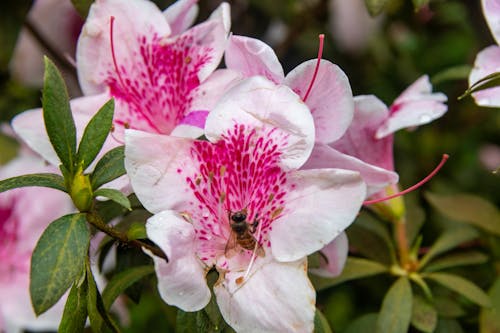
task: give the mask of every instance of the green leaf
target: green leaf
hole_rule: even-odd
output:
[[[316,290],[320,290],[328,288],[342,283],[346,281],[363,278],[383,273],[388,272],[388,267],[384,266],[379,263],[369,260],[360,258],[348,257],[344,269],[341,275],[335,278],[322,278],[315,276],[311,276],[311,280]]]
[[[34,186],[53,188],[62,191],[67,192],[65,185],[64,178],[59,175],[55,174],[47,173],[40,173],[38,174],[31,174],[14,177],[6,179],[0,181],[0,193],[9,190],[16,188]]]
[[[463,329],[462,328],[457,320],[449,319],[439,319],[438,324],[434,333],[464,333]]]
[[[490,202],[478,196],[469,194],[439,195],[430,193],[426,193],[427,200],[442,214],[450,219],[471,224],[500,237],[500,211]]]
[[[53,306],[66,291],[81,275],[83,266],[87,255],[89,245],[90,233],[87,227],[84,214],[73,214],[61,217],[50,224],[44,232],[38,242],[34,250],[31,261],[30,290],[32,303],[36,314],[39,315]]]
[[[365,4],[371,16],[376,16],[382,13],[389,1],[390,0],[365,0]]]
[[[498,277],[490,289],[488,293],[492,302],[492,306],[489,308],[481,308],[479,319],[479,323],[480,333],[496,333],[500,332],[500,322],[499,318],[500,310],[500,277]]]
[[[85,170],[94,160],[101,149],[111,129],[114,111],[114,100],[111,99],[101,107],[99,111],[92,117],[85,129],[79,145],[76,159],[79,166],[81,164],[82,170]]]
[[[138,266],[140,267],[135,267],[117,274],[109,281],[106,287],[103,292],[102,296],[105,309],[109,310],[111,306],[118,296],[122,293],[129,287],[141,279],[154,272],[154,266]]]
[[[0,160],[0,165],[3,165],[11,160],[17,156],[17,153],[19,148],[19,144],[16,140],[11,137],[0,132],[0,145],[1,149]]]
[[[447,318],[457,318],[465,315],[466,313],[459,303],[452,299],[446,295],[447,296],[438,296],[434,297],[434,304],[437,311],[440,317]]]
[[[431,1],[429,0],[412,0],[413,4],[415,8],[415,10],[419,10],[422,7],[426,5]]]
[[[133,267],[147,266],[145,265],[151,266],[153,263],[152,259],[142,251],[136,248],[134,248],[119,246],[116,250],[116,266],[115,271],[117,274],[128,270]],[[145,279],[140,279],[142,280],[137,281],[130,286],[126,288],[125,293],[133,302],[138,303],[140,300],[145,284]]]
[[[314,323],[314,333],[332,333],[332,331],[325,316],[317,308],[315,312]]]
[[[455,292],[464,296],[473,302],[479,305],[487,307],[491,306],[491,302],[487,294],[473,283],[459,276],[445,273],[426,273],[421,275],[424,276],[422,277],[432,280],[445,287]]]
[[[129,210],[131,210],[131,205],[129,200],[123,193],[119,191],[114,189],[110,189],[100,188],[94,192],[94,197],[96,197],[100,196],[108,198],[124,207]]]
[[[432,261],[425,267],[423,271],[428,272],[432,272],[439,271],[450,268],[454,267],[470,265],[475,265],[484,263],[488,260],[488,256],[480,252],[476,251],[468,251],[466,252],[455,253],[448,255],[444,256]]]
[[[438,318],[436,309],[427,300],[420,296],[414,295],[413,299],[412,310],[411,324],[416,328],[421,331],[427,333],[431,333],[435,330],[437,323]]]
[[[70,107],[68,93],[63,78],[52,61],[45,57],[45,67],[44,84],[42,98],[43,116],[48,136],[53,147],[63,165],[72,173],[74,169],[74,159],[76,152],[76,130]]]
[[[439,84],[443,82],[455,80],[467,80],[469,76],[472,66],[470,65],[460,65],[452,67],[443,70],[434,75],[431,79],[432,84],[435,85]]]
[[[419,273],[415,272],[413,272],[409,274],[409,279],[419,286],[422,290],[424,294],[429,300],[433,300],[433,295],[431,290],[428,285]]]
[[[88,314],[91,326],[94,332],[103,332],[104,330],[103,324],[105,323],[107,328],[109,328],[113,333],[120,332],[118,327],[113,320],[109,315],[105,307],[101,296],[98,289],[92,272],[90,268],[90,264],[87,260],[86,264],[86,268],[88,287],[88,301],[87,305]]]
[[[96,189],[105,184],[125,174],[126,172],[124,165],[124,146],[120,146],[113,149],[109,151],[100,159],[91,175],[91,180],[92,188]]]
[[[71,0],[72,3],[75,8],[79,14],[83,19],[86,19],[87,16],[91,5],[92,5],[93,1],[94,0]]]
[[[180,333],[205,332],[210,333],[220,332],[221,328],[213,325],[208,316],[206,312],[203,310],[195,312],[185,312],[179,309],[177,313],[176,328],[175,332]]]
[[[400,277],[391,287],[385,296],[383,301],[381,310],[378,317],[376,331],[380,333],[406,333],[409,327],[412,313],[412,292],[410,283],[407,277]]]
[[[372,332],[374,327],[376,327],[376,326],[378,315],[377,313],[369,313],[357,318],[349,324],[349,326],[342,332],[345,333],[353,333],[368,332]]]
[[[500,72],[496,72],[488,75],[485,77],[479,80],[470,86],[464,93],[464,94],[458,97],[459,100],[462,99],[475,92],[483,90],[490,88],[496,87],[500,85]]]
[[[65,305],[63,316],[60,324],[58,330],[59,333],[75,333],[84,332],[87,316],[87,304],[88,290],[86,276],[82,284],[74,283],[72,287]]]
[[[448,230],[443,233],[430,248],[428,252],[424,256],[421,260],[419,264],[421,268],[425,267],[431,260],[442,253],[452,249],[465,242],[467,242],[478,237],[479,233],[475,229],[468,227],[463,227],[461,228],[453,228],[452,230]]]

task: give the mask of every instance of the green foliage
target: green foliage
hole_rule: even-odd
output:
[[[488,261],[488,256],[480,252],[476,251],[464,251],[462,252],[449,254],[441,257],[430,262],[423,270],[425,272],[434,272],[460,266],[472,265],[476,265],[484,263]]]
[[[316,290],[320,290],[331,287],[337,285],[346,281],[358,279],[383,273],[388,271],[388,267],[374,261],[359,258],[349,257],[346,262],[346,264],[340,276],[330,279],[322,278],[315,276],[311,276],[311,280]]]
[[[420,267],[425,267],[426,264],[438,255],[443,253],[456,247],[462,243],[469,241],[478,237],[478,232],[472,228],[467,227],[457,228],[458,229],[449,230],[439,237],[437,241],[434,243],[426,254],[420,261]]]
[[[491,307],[482,307],[480,312],[479,321],[480,333],[496,333],[500,332],[500,322],[499,318],[500,308],[500,277],[497,277],[496,281],[490,289],[488,294],[492,302]]]
[[[52,188],[65,192],[67,192],[64,180],[64,178],[56,174],[44,173],[38,174],[32,174],[19,176],[6,179],[0,181],[0,193],[6,191],[16,188],[25,187],[36,186]]]
[[[84,331],[87,317],[87,301],[88,287],[85,273],[85,279],[79,283],[75,282],[72,287],[67,299],[62,319],[57,332],[64,333],[80,333]]]
[[[372,332],[377,323],[378,315],[377,313],[370,313],[364,315],[357,318],[352,322],[350,324],[343,333],[353,333],[368,332]]]
[[[441,195],[430,193],[426,193],[426,197],[433,207],[445,216],[451,219],[476,226],[495,235],[500,236],[500,211],[490,202],[476,195],[466,194]]]
[[[423,273],[424,278],[432,280],[449,289],[454,291],[459,294],[463,295],[471,301],[477,304],[486,307],[488,307],[492,304],[487,294],[474,284],[467,280],[459,276],[445,273],[427,273],[424,275]]]
[[[72,174],[74,171],[74,159],[76,152],[76,130],[75,125],[70,107],[68,93],[63,79],[60,73],[52,61],[45,57],[45,66],[44,85],[42,102],[44,123],[51,143],[61,162],[68,171]]]
[[[72,3],[75,8],[81,17],[84,19],[87,17],[91,4],[92,6],[93,0],[71,0]]]
[[[376,16],[380,14],[384,11],[386,7],[389,2],[389,0],[365,0],[365,4],[371,16]]]
[[[100,188],[94,192],[94,196],[97,197],[99,196],[107,198],[119,204],[129,210],[131,210],[131,205],[129,199],[120,191],[114,189],[110,189]]]
[[[317,308],[316,310],[314,320],[314,333],[332,333],[332,331],[325,316]]]
[[[417,295],[414,295],[413,298],[412,310],[411,323],[414,327],[421,331],[426,333],[430,333],[434,332],[437,324],[438,316],[437,312],[433,305],[429,303],[429,301]]]
[[[377,321],[376,330],[377,333],[406,333],[409,327],[412,314],[412,292],[409,280],[405,277],[400,277],[391,287],[385,296],[382,305]]]
[[[114,100],[112,99],[105,104],[104,104],[98,112],[91,119],[86,127],[80,142],[76,158],[76,163],[83,171],[92,163],[101,149],[105,141],[112,126],[114,107]]]
[[[126,172],[124,165],[124,146],[120,146],[113,149],[107,152],[98,162],[93,172],[90,177],[91,179],[92,188],[96,189],[105,184],[125,174]]]
[[[33,306],[35,313],[39,315],[52,307],[82,273],[89,246],[90,233],[87,226],[84,214],[70,214],[62,217],[51,223],[43,233],[36,246],[33,253],[31,263],[30,286],[30,292]]]

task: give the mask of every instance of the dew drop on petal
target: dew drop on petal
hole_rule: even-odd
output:
[[[419,118],[420,123],[424,124],[427,123],[431,122],[432,121],[432,117],[428,114],[422,114]]]

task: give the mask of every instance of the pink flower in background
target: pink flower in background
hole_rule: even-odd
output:
[[[92,6],[78,42],[77,57],[77,66],[81,88],[86,96],[72,101],[73,113],[78,131],[82,132],[92,115],[110,98],[115,98],[114,134],[109,147],[123,143],[123,128],[131,128],[165,134],[172,134],[194,137],[201,135],[206,115],[223,91],[226,82],[234,79],[234,75],[226,71],[214,71],[220,62],[226,42],[229,26],[229,7],[224,2],[207,21],[188,29],[196,13],[195,1],[179,1],[162,13],[152,2],[144,0],[98,0]],[[48,160],[55,156],[44,129],[41,109],[23,112],[13,120],[13,127],[22,139]]]
[[[65,301],[65,296],[52,308],[37,318],[32,309],[29,293],[30,259],[37,241],[46,227],[54,220],[74,210],[71,200],[65,193],[52,189],[38,188],[22,188],[0,193],[0,299],[0,322],[4,322],[3,331],[0,325],[0,331],[13,332],[18,332],[22,329],[37,330],[56,330],[61,319]],[[0,179],[7,178],[29,173],[42,172],[58,172],[55,168],[46,166],[44,161],[40,158],[23,150],[21,155],[0,168]]]
[[[219,273],[219,281],[213,286],[218,305],[225,320],[238,332],[286,332],[312,332],[315,307],[315,292],[307,277],[307,256],[330,242],[353,221],[365,197],[365,185],[358,173],[339,169],[297,170],[308,158],[314,143],[314,124],[309,110],[300,97],[285,86],[275,84],[259,76],[243,81],[224,95],[207,119],[205,134],[209,141],[200,141],[134,131],[126,131],[126,167],[136,194],[146,208],[155,215],[147,221],[147,236],[165,251],[170,261],[154,257],[159,291],[165,301],[186,311],[200,310],[208,304],[211,294],[204,278],[209,269],[215,266]]]
[[[478,81],[486,76],[500,71],[500,46],[497,45],[500,43],[500,0],[481,0],[484,15],[491,32],[497,44],[489,46],[478,53],[472,70],[469,76],[469,86],[471,86]],[[500,87],[495,87],[476,92],[472,94],[477,104],[481,106],[494,107],[500,107]]]
[[[70,59],[74,59],[75,55],[77,40],[83,24],[83,21],[76,11],[70,0],[35,0],[28,14],[27,18],[44,39],[60,54]],[[24,27],[20,33],[9,66],[10,72],[13,78],[27,85],[37,87],[42,87],[44,69],[43,56],[48,53],[36,38]],[[79,92],[78,84],[75,77],[70,75],[65,75],[69,90],[76,93]]]

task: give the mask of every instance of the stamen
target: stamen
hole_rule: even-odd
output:
[[[114,46],[114,32],[113,34],[114,28],[114,23],[115,17],[111,15],[110,20],[110,42],[112,58],[116,73],[117,73],[118,79],[119,80],[122,87],[125,87],[124,83],[120,74],[120,72],[117,63]]]
[[[306,93],[303,98],[303,100],[305,103],[310,93],[316,78],[321,60],[323,51],[324,41],[324,34],[321,34],[317,37],[319,37],[319,45],[317,61],[314,73]]]
[[[252,255],[249,265],[244,275],[244,278],[242,279],[246,280],[256,259],[257,251],[259,244],[260,236],[262,227],[262,223],[259,223],[256,240],[256,242]]]
[[[410,192],[420,187],[430,180],[442,167],[448,159],[450,155],[444,154],[443,154],[441,162],[438,165],[431,173],[419,182],[416,184],[406,189],[393,195],[378,199],[364,201],[363,203],[364,205],[368,205],[377,203],[385,201],[401,196]]]

